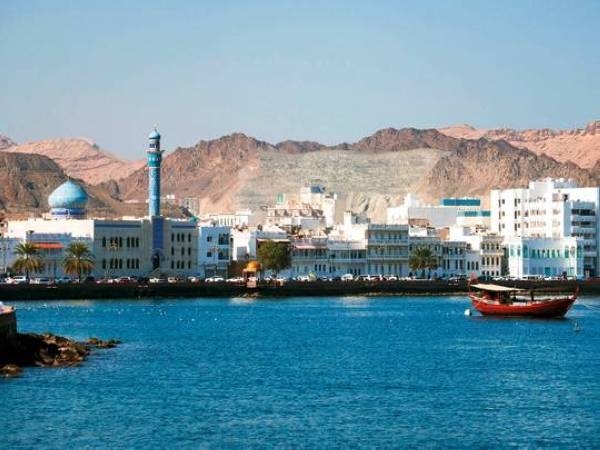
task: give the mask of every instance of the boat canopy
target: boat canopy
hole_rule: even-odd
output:
[[[525,289],[521,289],[513,287],[509,287],[493,284],[472,284],[471,287],[482,290],[494,292],[507,292],[522,291]]]

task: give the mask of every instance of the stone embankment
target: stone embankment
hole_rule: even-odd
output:
[[[289,281],[282,284],[270,283],[262,283],[255,287],[248,287],[244,284],[226,283],[122,284],[74,284],[50,286],[36,285],[0,285],[0,298],[7,300],[54,300],[77,299],[154,298],[215,298],[251,296],[258,297],[327,296],[368,295],[460,295],[468,291],[467,280],[462,280],[457,283],[450,283],[445,280],[400,280],[398,281],[355,281],[349,282],[335,281],[331,282],[325,281],[305,282]],[[527,288],[556,288],[573,290],[576,282],[565,280],[540,281],[510,280],[496,283],[512,287]],[[600,294],[600,278],[577,282],[581,294]]]
[[[36,334],[32,333],[22,334],[18,333],[8,338],[0,340],[0,376],[9,377],[20,375],[22,367],[67,367],[79,364],[85,360],[93,348],[111,348],[120,343],[116,340],[105,341],[95,338],[91,338],[87,341],[82,343],[64,337],[51,334]]]

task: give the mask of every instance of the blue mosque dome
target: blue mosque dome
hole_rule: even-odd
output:
[[[68,180],[53,191],[48,198],[48,203],[51,209],[52,216],[57,217],[81,217],[85,215],[85,210],[88,200],[88,195],[82,187],[76,183],[70,180]]]
[[[148,139],[160,139],[161,137],[159,133],[155,128],[150,134],[149,133]]]

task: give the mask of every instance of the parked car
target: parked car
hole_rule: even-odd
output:
[[[58,284],[67,284],[72,282],[71,278],[67,276],[62,276],[64,277],[57,277],[54,281]]]
[[[176,276],[172,276],[167,278],[167,282],[172,284],[185,282],[186,280],[187,279],[180,277]]]
[[[350,281],[354,280],[354,275],[350,273],[347,273],[343,275],[342,274],[341,279],[343,281]]]
[[[131,284],[135,282],[131,277],[127,276],[122,276],[112,280],[113,283],[120,284]]]
[[[167,279],[166,278],[158,277],[152,277],[149,279],[149,283],[156,284],[160,284],[167,283]]]
[[[27,278],[24,276],[19,275],[17,276],[9,277],[6,282],[8,283],[6,284],[27,284],[28,282]]]
[[[226,281],[229,283],[242,283],[244,282],[244,278],[240,276],[236,277],[228,278]]]
[[[187,279],[188,282],[193,283],[198,283],[202,282],[202,278],[198,276],[189,276]]]
[[[31,284],[49,285],[53,283],[52,282],[49,277],[36,277],[32,279],[31,280]]]
[[[206,280],[205,281],[210,283],[211,282],[223,282],[225,281],[223,277],[217,276],[211,276],[213,277],[206,278]]]

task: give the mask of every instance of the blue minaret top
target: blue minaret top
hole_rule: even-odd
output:
[[[147,160],[149,171],[149,197],[148,201],[149,205],[149,216],[152,217],[160,216],[160,169],[162,158],[162,152],[160,148],[160,139],[161,137],[156,128],[149,134],[148,139]]]

